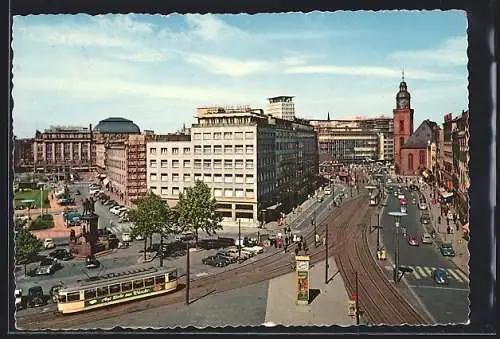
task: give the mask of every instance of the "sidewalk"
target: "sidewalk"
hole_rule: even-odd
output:
[[[468,243],[462,236],[463,234],[460,228],[458,232],[451,223],[453,234],[447,234],[446,229],[446,216],[441,216],[441,224],[437,223],[440,212],[439,204],[432,204],[432,200],[430,198],[430,190],[433,188],[427,188],[422,191],[430,212],[431,218],[431,223],[425,226],[428,230],[433,228],[436,232],[436,243],[438,247],[441,243],[446,242],[451,243],[455,251],[456,255],[450,259],[461,269],[467,274],[469,274],[469,262],[470,254],[468,248]],[[455,212],[453,207],[449,208],[453,213]]]
[[[332,278],[328,284],[324,284],[324,274],[325,262],[321,261],[313,265],[310,270],[310,301],[309,305],[296,305],[296,298],[297,285],[296,271],[270,280],[269,282],[265,320],[266,323],[288,326],[308,326],[312,325],[325,326],[337,325],[342,326],[346,326],[355,325],[356,320],[347,315],[347,308],[349,297],[341,275],[339,274],[333,256],[329,260],[330,267],[329,272]]]

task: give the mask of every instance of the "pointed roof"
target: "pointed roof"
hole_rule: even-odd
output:
[[[330,115],[328,111],[327,120],[330,121]]]
[[[427,119],[426,118],[414,132],[407,140],[402,147],[406,149],[413,148],[413,149],[418,148],[426,148],[429,140],[431,144],[436,141],[436,132],[440,127],[434,122]]]

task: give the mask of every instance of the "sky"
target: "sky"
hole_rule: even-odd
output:
[[[194,122],[194,114],[197,107],[219,105],[246,105],[265,109],[268,97],[284,95],[294,97],[297,117],[309,119],[326,119],[328,111],[331,119],[345,119],[362,116],[370,117],[391,116],[403,68],[415,111],[415,128],[426,118],[442,124],[444,114],[451,111],[455,117],[468,107],[467,74],[467,20],[464,11],[383,11],[329,12],[245,15],[201,15],[197,14],[147,15],[138,14],[90,16],[85,14],[15,16],[13,22],[13,114],[14,134],[19,137],[33,137],[36,130],[43,130],[53,125],[94,126],[101,120],[110,117],[123,117],[134,121],[140,128],[162,133],[173,132]]]

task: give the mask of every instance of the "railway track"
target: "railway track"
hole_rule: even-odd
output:
[[[359,308],[364,312],[364,316],[371,324],[380,324],[397,325],[408,324],[412,325],[425,324],[426,320],[413,308],[409,302],[404,299],[394,286],[392,282],[387,279],[384,273],[376,263],[369,247],[367,232],[371,222],[372,210],[367,211],[359,214],[356,218],[358,234],[356,236],[348,238],[343,235],[340,236],[344,238],[341,244],[345,247],[335,255],[335,260],[348,290],[351,294],[355,292],[355,278],[357,272],[358,276],[358,289],[357,293]]]
[[[281,251],[252,262],[244,263],[232,269],[211,275],[200,277],[190,281],[190,300],[195,300],[209,294],[213,294],[234,289],[267,280],[291,272],[291,266],[294,256],[294,246],[289,246],[286,256]],[[89,324],[102,319],[114,317],[127,313],[132,313],[166,305],[180,303],[185,300],[184,290],[185,286],[185,277],[180,277],[179,282],[179,290],[172,293],[139,301],[117,305],[72,315],[61,315],[56,312],[46,312],[17,317],[16,322],[19,328],[32,330],[41,329],[64,329],[75,328],[75,324]],[[318,233],[325,232],[327,223],[331,227],[337,224],[343,224],[359,211],[363,199],[359,197],[344,203],[341,209],[334,209],[328,216],[325,221],[317,226]],[[322,260],[320,253],[324,253],[324,249],[311,248],[312,263]],[[314,230],[304,235],[309,244],[314,244]],[[331,248],[336,248],[337,244],[333,244]]]

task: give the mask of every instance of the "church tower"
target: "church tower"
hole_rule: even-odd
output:
[[[413,132],[413,119],[414,111],[411,107],[411,97],[409,91],[408,93],[407,85],[404,78],[404,70],[402,73],[402,80],[400,84],[398,93],[396,95],[396,107],[393,111],[394,147],[394,158],[396,170],[398,174],[401,167],[401,148],[409,137]]]

